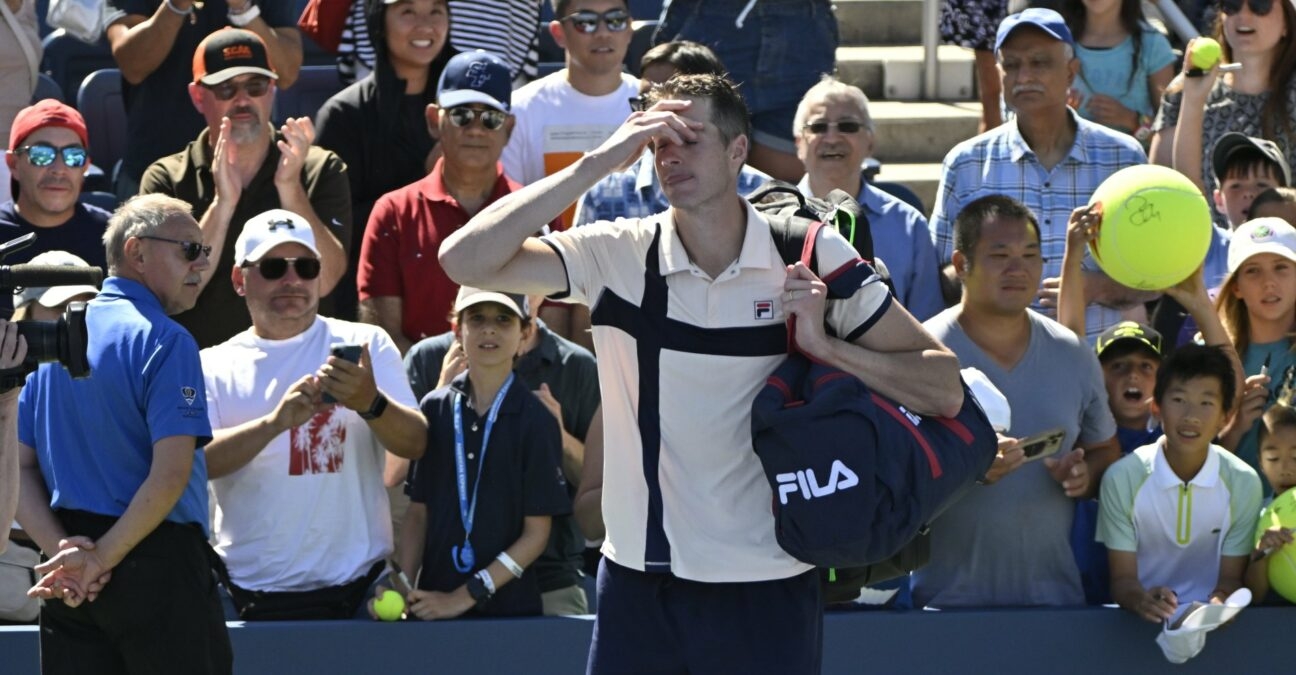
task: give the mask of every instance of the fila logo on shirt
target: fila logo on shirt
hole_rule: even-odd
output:
[[[770,300],[760,300],[754,302],[754,318],[760,320],[769,320],[773,318],[773,302]]]
[[[833,494],[838,491],[857,486],[859,482],[857,475],[839,460],[834,460],[827,483],[823,485],[819,485],[813,469],[799,470],[795,472],[777,474],[776,479],[779,484],[779,503],[787,505],[789,495],[799,492],[807,501]]]

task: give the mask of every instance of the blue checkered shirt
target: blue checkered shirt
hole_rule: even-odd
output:
[[[614,220],[618,218],[642,218],[666,211],[671,206],[662,190],[656,174],[652,154],[646,151],[628,170],[610,174],[586,192],[579,202],[573,222],[573,227],[604,220]],[[738,176],[738,192],[745,197],[769,180],[769,176],[744,164]]]
[[[1146,153],[1133,137],[1080,118],[1072,110],[1071,115],[1077,126],[1075,141],[1067,156],[1050,171],[1043,167],[1020,133],[1015,120],[957,145],[945,158],[931,222],[935,246],[942,265],[950,262],[954,248],[953,235],[954,219],[965,205],[982,196],[1000,194],[1012,197],[1026,204],[1038,218],[1041,231],[1041,255],[1044,261],[1043,278],[1060,277],[1067,225],[1071,211],[1086,204],[1097,187],[1111,174],[1129,166],[1148,163]],[[1091,342],[1105,329],[1121,320],[1120,311],[1094,304],[1086,309],[1086,329]],[[1085,269],[1097,269],[1091,258],[1086,254]]]

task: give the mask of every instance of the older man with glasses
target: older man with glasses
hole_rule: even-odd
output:
[[[230,280],[235,261],[231,245],[241,232],[241,224],[269,209],[282,208],[300,215],[312,227],[321,255],[320,296],[327,296],[346,270],[346,253],[343,242],[350,242],[351,213],[350,192],[344,163],[332,152],[313,146],[314,128],[309,118],[288,119],[277,131],[271,124],[270,115],[278,77],[263,39],[250,30],[227,28],[214,32],[199,45],[193,59],[193,82],[189,84],[190,99],[208,125],[183,151],[156,161],[144,174],[139,192],[169,194],[192,203],[202,231],[204,243],[217,251],[211,277],[194,309],[175,318],[196,337],[201,348],[218,344],[252,324],[245,304],[236,294]],[[331,301],[325,300],[325,310],[331,310]]]
[[[5,159],[11,174],[12,201],[0,203],[0,244],[30,233],[38,234],[32,244],[7,256],[4,264],[25,263],[41,253],[57,250],[67,251],[102,269],[107,269],[102,239],[110,215],[97,207],[81,204],[78,200],[90,162],[86,124],[78,111],[53,99],[46,99],[22,110],[15,118],[10,133],[10,144]],[[7,318],[12,312],[12,298],[0,292],[0,318]]]

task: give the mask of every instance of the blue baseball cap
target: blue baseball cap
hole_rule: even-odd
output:
[[[512,84],[510,71],[502,59],[482,49],[458,54],[451,58],[444,68],[438,84],[437,95],[438,105],[444,109],[475,103],[483,104],[504,112],[510,112]]]
[[[1051,9],[1041,8],[1029,8],[1017,14],[1011,15],[1002,20],[998,28],[995,41],[994,52],[998,52],[1004,42],[1013,31],[1022,26],[1032,26],[1042,31],[1056,39],[1074,47],[1075,43],[1073,37],[1062,16],[1057,12]]]

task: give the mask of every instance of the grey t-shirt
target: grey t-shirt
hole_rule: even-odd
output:
[[[1085,599],[1069,539],[1075,505],[1040,461],[1031,461],[993,485],[974,488],[933,522],[931,561],[913,577],[914,606],[959,607],[1082,605]],[[1007,371],[975,345],[958,324],[958,305],[925,322],[925,328],[957,354],[962,366],[980,369],[1006,397],[1012,410],[1012,427],[1007,434],[1018,439],[1059,427],[1067,430],[1062,450],[1109,440],[1117,433],[1097,359],[1087,344],[1058,323],[1027,309],[1031,324],[1030,344],[1019,362]]]

